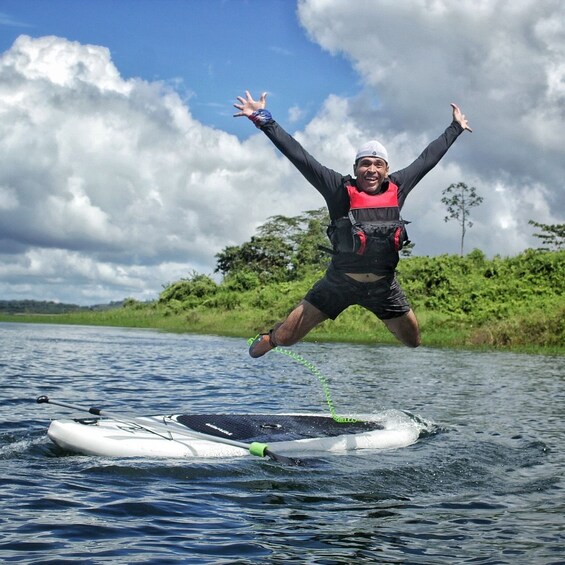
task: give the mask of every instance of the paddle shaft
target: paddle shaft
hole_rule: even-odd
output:
[[[93,415],[104,417],[123,422],[129,423],[133,423],[150,431],[163,433],[180,435],[228,445],[249,451],[253,455],[264,457],[267,456],[276,461],[291,464],[299,464],[298,460],[273,453],[266,444],[258,442],[254,442],[250,444],[211,435],[191,430],[187,428],[182,428],[177,424],[170,426],[156,422],[152,422],[148,425],[145,421],[135,417],[128,417],[113,413],[94,407],[87,408],[59,401],[53,400],[46,396],[41,396],[37,398],[37,404],[48,403],[59,406],[89,413]]]

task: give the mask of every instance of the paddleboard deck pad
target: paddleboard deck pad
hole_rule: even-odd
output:
[[[376,449],[404,447],[417,441],[420,431],[418,425],[402,412],[390,411],[379,417],[373,416],[356,422],[338,422],[328,415],[314,414],[190,414],[159,416],[145,416],[131,421],[106,418],[85,418],[52,421],[48,431],[49,438],[58,446],[73,453],[120,457],[230,457],[249,455],[248,450],[214,441],[213,437],[247,443],[258,442],[267,443],[272,451],[280,454],[318,452],[340,452],[359,449]],[[209,440],[185,435],[191,431],[212,436]]]

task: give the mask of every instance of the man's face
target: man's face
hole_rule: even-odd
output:
[[[356,182],[357,186],[360,190],[370,194],[378,192],[383,182],[388,177],[388,165],[383,159],[376,157],[361,157],[354,166],[354,173],[356,177]]]

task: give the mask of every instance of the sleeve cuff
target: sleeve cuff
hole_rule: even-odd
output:
[[[268,110],[264,109],[260,109],[250,114],[249,118],[255,125],[258,129],[265,125],[272,120],[272,115]]]

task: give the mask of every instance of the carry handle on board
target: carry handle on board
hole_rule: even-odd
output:
[[[288,457],[272,452],[268,447],[268,445],[260,442],[245,443],[215,436],[175,426],[173,427],[155,422],[148,425],[145,421],[141,422],[139,418],[123,416],[94,407],[88,408],[50,399],[47,395],[42,395],[37,398],[36,402],[39,404],[48,403],[59,406],[85,412],[94,415],[108,418],[126,423],[133,423],[153,432],[182,435],[228,445],[247,450],[250,454],[261,457],[268,457],[277,462],[289,465],[301,465],[302,461],[298,459]]]

